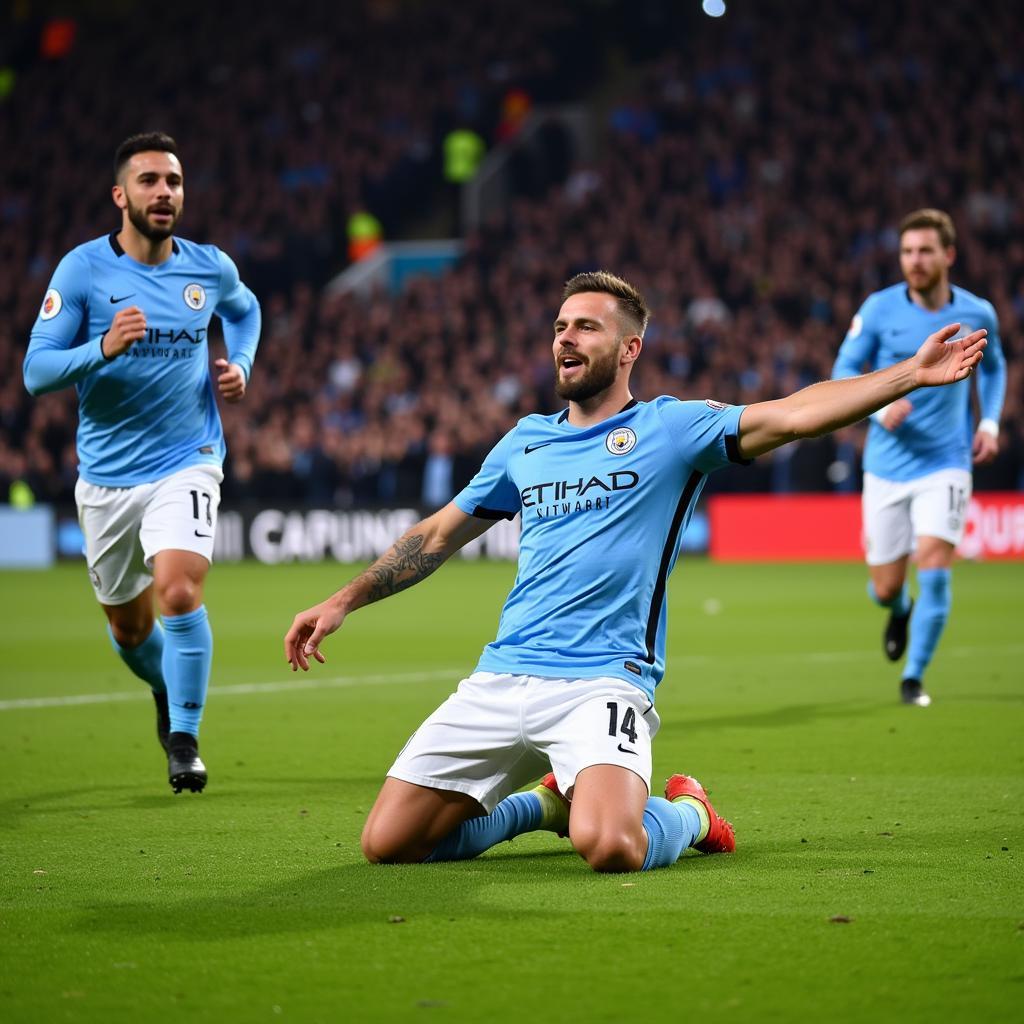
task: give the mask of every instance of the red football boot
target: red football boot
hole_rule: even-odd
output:
[[[568,819],[570,803],[559,790],[553,772],[549,772],[534,789],[534,793],[542,789],[549,791],[556,796],[564,808],[564,820],[543,824],[541,827],[554,832],[561,838],[568,838]]]
[[[710,821],[709,831],[704,839],[694,845],[695,849],[707,853],[730,853],[735,851],[735,835],[733,825],[718,815],[712,806],[705,790],[696,779],[677,773],[668,779],[665,788],[665,796],[670,802],[685,796],[696,798],[706,808]]]

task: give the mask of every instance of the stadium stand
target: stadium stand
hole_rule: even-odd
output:
[[[1024,489],[1024,369],[1019,338],[1024,309],[1024,206],[1017,169],[1024,163],[1024,74],[1015,40],[1016,11],[1009,2],[881,5],[858,0],[833,8],[804,0],[733,4],[724,19],[703,18],[696,3],[644,2],[449,5],[433,0],[337,6],[316,0],[273,22],[245,17],[246,4],[178,4],[157,36],[125,14],[81,16],[71,51],[59,59],[39,53],[40,23],[10,24],[0,58],[15,77],[0,106],[4,146],[0,152],[0,494],[20,479],[41,499],[70,503],[75,474],[73,397],[62,393],[31,401],[21,387],[20,361],[47,278],[61,252],[117,225],[106,193],[110,152],[123,135],[158,126],[179,137],[186,170],[185,237],[217,242],[233,253],[264,306],[264,336],[248,400],[224,413],[229,449],[224,502],[267,499],[336,508],[437,501],[466,480],[490,445],[523,413],[557,407],[551,388],[550,327],[561,281],[577,271],[608,266],[646,292],[655,312],[634,391],[743,402],[773,397],[827,376],[851,315],[865,294],[898,278],[894,225],[908,209],[931,204],[950,210],[961,234],[953,280],[994,301],[1010,372],[1000,458],[975,476],[978,489]],[[592,111],[602,156],[584,166],[559,151],[545,175],[523,167],[517,197],[467,239],[464,259],[448,275],[359,300],[324,289],[348,257],[347,219],[355,209],[370,209],[391,239],[450,227],[439,152],[446,133],[465,124],[491,145],[508,140],[507,99],[516,90],[536,106],[575,99]],[[718,490],[856,490],[861,429],[852,427],[836,437],[792,447],[761,464],[720,474]]]

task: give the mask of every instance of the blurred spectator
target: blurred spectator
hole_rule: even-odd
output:
[[[501,116],[496,131],[496,140],[500,143],[509,142],[519,133],[529,114],[532,107],[532,100],[528,93],[522,88],[516,87],[507,91],[501,100]]]
[[[447,188],[452,228],[453,233],[460,233],[462,223],[460,206],[463,187],[475,177],[486,151],[486,145],[483,139],[472,129],[465,127],[457,127],[448,132],[443,141],[443,173]]]
[[[451,500],[455,493],[454,484],[454,446],[451,436],[445,430],[436,430],[430,437],[428,454],[425,461],[421,497],[421,503],[429,508],[439,508]]]
[[[1024,488],[1024,195],[1017,168],[1024,166],[1024,67],[1014,4],[913,0],[897,5],[780,0],[732,6],[721,20],[674,1],[480,5],[353,5],[342,19],[328,0],[315,0],[272,24],[245,17],[239,0],[174,8],[158,41],[128,22],[116,34],[84,18],[58,81],[51,65],[19,65],[15,101],[0,105],[0,175],[0,469],[10,476],[11,454],[40,498],[71,498],[74,404],[55,394],[30,405],[20,386],[20,360],[56,255],[111,225],[112,207],[90,185],[119,137],[155,121],[204,143],[188,161],[186,236],[220,242],[238,254],[267,314],[249,408],[224,410],[229,449],[224,501],[280,499],[344,507],[388,501],[442,503],[458,490],[492,444],[520,415],[555,409],[550,338],[561,282],[579,271],[607,266],[645,291],[655,314],[633,381],[635,394],[746,402],[773,398],[825,377],[861,296],[899,279],[895,226],[906,211],[931,204],[952,212],[961,240],[952,279],[995,302],[1009,363],[999,459],[975,474],[976,488]],[[607,113],[601,160],[573,167],[555,137],[540,145],[541,159],[564,165],[555,177],[522,158],[523,192],[467,242],[464,261],[443,279],[413,282],[400,296],[373,295],[363,302],[322,292],[322,283],[345,261],[347,210],[372,210],[390,239],[437,198],[445,133],[466,125],[488,146],[496,141],[504,98],[521,87],[538,108],[592,90],[593,107]],[[852,427],[831,439],[804,443],[713,478],[714,489],[847,489],[858,486],[862,427]],[[109,78],[117,54],[125,75],[153,80],[146,96],[125,95]],[[594,85],[602,69],[632,58],[620,76]]]
[[[348,217],[346,229],[348,240],[348,248],[349,260],[354,263],[366,258],[379,249],[382,242],[383,229],[379,220],[371,213],[363,209],[358,209]]]

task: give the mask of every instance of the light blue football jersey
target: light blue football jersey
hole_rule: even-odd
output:
[[[906,284],[898,284],[869,295],[857,313],[841,346],[833,370],[832,378],[843,378],[882,368],[913,356],[927,336],[949,323],[960,322],[962,335],[983,327],[988,330],[988,344],[977,372],[981,417],[998,422],[1005,394],[1006,370],[995,311],[990,303],[961,288],[954,286],[950,303],[938,311],[928,311],[912,301]],[[972,428],[969,379],[948,386],[918,389],[907,396],[914,409],[896,431],[887,431],[876,419],[871,419],[863,465],[866,471],[891,481],[904,482],[947,468],[971,469]]]
[[[485,518],[510,518],[522,512],[518,575],[501,613],[497,638],[485,648],[476,668],[481,671],[574,678],[617,677],[635,685],[652,698],[665,669],[666,584],[677,557],[682,536],[708,474],[732,461],[739,462],[738,427],[743,407],[661,397],[649,403],[632,401],[623,411],[597,425],[581,428],[570,425],[567,411],[551,416],[532,415],[522,419],[490,452],[476,476],[453,500],[464,513]]]
[[[236,265],[216,247],[175,238],[171,258],[155,267],[135,262],[121,247],[114,233],[77,246],[62,259],[53,275],[31,335],[24,363],[24,382],[33,395],[75,384],[79,398],[78,456],[80,476],[93,484],[122,487],[151,482],[195,463],[222,463],[226,451],[209,367],[208,328],[213,313],[222,318],[229,361],[241,365],[248,380],[258,341],[261,311],[253,293],[240,281]],[[144,310],[148,333],[122,355],[107,361],[99,346],[117,311],[134,305]]]

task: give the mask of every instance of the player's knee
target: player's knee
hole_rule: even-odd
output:
[[[369,864],[379,864],[388,863],[386,852],[375,843],[368,840],[365,833],[361,840],[361,849],[364,857]]]
[[[164,582],[159,586],[157,596],[162,613],[173,616],[187,614],[196,609],[201,602],[201,591],[199,585],[193,580],[186,576],[180,576]]]
[[[571,830],[571,840],[575,849],[594,871],[608,873],[640,871],[644,860],[644,851],[640,836],[624,828],[611,828],[583,824]]]
[[[891,582],[875,582],[874,589],[879,601],[883,603],[888,603],[894,601],[899,595],[903,589],[903,585],[902,581],[898,582],[895,581]]]
[[[400,864],[417,863],[423,860],[429,851],[423,852],[398,836],[383,831],[368,825],[363,831],[361,838],[361,850],[366,860],[372,864]]]
[[[153,620],[120,619],[115,617],[110,620],[110,628],[114,639],[119,646],[125,649],[133,649],[144,643],[151,633],[153,626]]]

